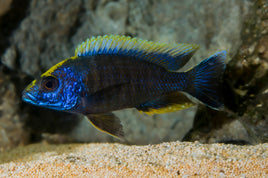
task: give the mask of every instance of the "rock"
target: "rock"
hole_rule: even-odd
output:
[[[32,1],[30,7],[31,15],[23,20],[20,27],[14,35],[12,41],[15,45],[21,55],[20,58],[21,70],[30,75],[40,75],[42,71],[40,69],[44,71],[65,58],[73,56],[75,47],[87,38],[93,35],[97,35],[123,32],[126,16],[126,12],[125,1],[113,2],[108,3],[105,1],[100,1],[96,9],[92,9],[92,1],[85,2],[78,0],[74,1],[68,0],[62,1]]]
[[[0,3],[0,8],[1,6],[0,11],[0,16],[4,15],[10,8],[12,1],[13,0],[1,0]]]
[[[199,61],[213,53],[220,50],[227,50],[230,57],[234,55],[241,41],[240,34],[244,17],[250,7],[250,3],[246,2],[242,3],[233,1],[227,3],[223,0],[216,2],[209,0],[199,3],[192,1],[183,1],[179,3],[175,1],[170,0],[166,2],[142,1],[128,1],[124,0],[116,1],[111,1],[103,0],[98,2],[90,1],[85,2],[77,0],[78,1],[63,0],[65,1],[32,1],[30,7],[31,14],[23,20],[20,27],[15,33],[11,41],[18,49],[20,55],[21,70],[31,75],[39,74],[46,69],[65,58],[73,55],[76,46],[87,38],[93,35],[114,34],[128,34],[142,38],[162,42],[181,42],[196,43],[201,45],[200,53],[195,58]],[[130,9],[128,13],[126,9]]]
[[[27,133],[24,129],[23,126],[23,122],[20,120],[21,118],[19,114],[19,107],[18,103],[21,102],[16,93],[14,84],[11,82],[10,78],[6,76],[3,72],[1,65],[0,68],[0,120],[0,152],[6,149],[14,148],[15,147],[21,144],[24,144],[28,142],[28,137]]]
[[[14,69],[12,70],[16,69],[17,65],[16,67],[17,63],[16,65],[17,60],[16,62],[17,56],[17,52],[14,46],[13,46],[9,48],[8,49],[3,56],[1,61],[3,64],[11,69]]]
[[[252,10],[244,20],[244,27],[241,33],[242,39],[241,45],[233,58],[228,64],[225,72],[223,88],[224,92],[226,111],[216,113],[206,108],[201,108],[197,111],[201,113],[195,119],[194,129],[187,136],[184,140],[191,141],[198,140],[206,142],[220,142],[230,140],[246,144],[256,144],[266,142],[268,141],[268,91],[268,58],[266,53],[268,36],[267,9],[267,1],[259,1],[252,6]],[[237,123],[238,120],[240,124],[239,124],[238,128],[225,132],[227,127],[234,128],[230,123]],[[219,132],[221,132],[215,141],[215,133]],[[198,121],[203,123],[197,123]],[[240,135],[241,137],[236,137]]]
[[[249,17],[245,21],[245,26],[241,34],[243,40],[242,44],[234,58],[229,64],[227,68],[226,77],[230,86],[231,90],[235,91],[234,94],[234,99],[232,103],[228,102],[227,106],[240,114],[239,119],[246,128],[251,137],[255,141],[252,143],[259,143],[268,141],[267,131],[268,127],[268,93],[266,92],[268,89],[268,56],[264,50],[268,48],[268,30],[267,32],[268,24],[266,19],[267,15],[267,11],[264,11],[268,4],[267,1],[261,1],[255,4],[255,11],[252,11]],[[244,91],[242,96],[237,90]]]
[[[74,33],[80,10],[81,1],[76,1],[66,0],[64,1],[32,1],[30,5],[30,15],[22,21],[20,26],[14,35],[12,41],[15,45],[18,51],[21,56],[20,58],[21,70],[31,75],[40,74],[42,70],[47,69],[54,64],[59,61],[65,59],[63,58],[70,57],[73,53],[72,46],[68,43],[70,40],[70,36]]]
[[[203,145],[198,142],[192,143],[170,142],[156,145],[138,146],[130,146],[118,144],[69,144],[59,145],[37,144],[24,147],[20,147],[0,155],[0,177],[30,177],[33,175],[41,176],[46,175],[64,177],[145,177],[217,177],[221,176],[226,177],[267,177],[268,173],[268,144],[261,144],[254,146],[241,146],[221,144],[215,144]]]
[[[214,53],[221,50],[226,50],[229,57],[233,57],[241,42],[240,34],[245,16],[252,5],[250,2],[227,1],[222,0],[218,1],[205,0],[207,1],[197,2],[193,0],[181,1],[179,2],[170,0],[168,1],[152,1],[147,0],[143,1],[129,1],[129,15],[128,19],[129,23],[127,27],[127,33],[144,38],[157,41],[181,43],[194,43],[202,45],[199,51],[193,56],[194,60],[190,61],[190,66],[208,57]]]

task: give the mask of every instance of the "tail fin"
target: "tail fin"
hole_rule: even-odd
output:
[[[222,51],[217,53],[206,59],[197,65],[197,66],[190,70],[186,73],[187,77],[191,83],[191,84],[188,85],[186,92],[190,94],[208,106],[214,109],[218,109],[223,106],[222,86],[222,76],[225,68],[225,64],[224,61],[226,58],[226,51]]]

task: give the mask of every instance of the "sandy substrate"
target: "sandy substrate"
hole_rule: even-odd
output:
[[[60,145],[38,144],[22,147],[6,152],[0,153],[0,177],[15,177],[19,176],[30,177],[67,177],[71,176],[96,177],[178,177],[178,175],[184,177],[191,176],[226,177],[232,177],[236,176],[243,177],[264,177],[268,176],[268,144],[262,144],[254,146],[240,146],[220,144],[205,145],[199,143],[171,142],[157,145],[139,146],[130,146],[118,144],[72,144]]]

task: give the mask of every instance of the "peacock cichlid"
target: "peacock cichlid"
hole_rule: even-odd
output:
[[[199,47],[198,45],[190,44],[174,44],[156,43],[141,39],[122,36],[105,36],[93,37],[87,40],[77,47],[74,56],[64,60],[51,68],[37,79],[32,82],[23,92],[22,99],[26,102],[36,105],[56,110],[82,114],[87,116],[91,123],[97,128],[116,137],[123,138],[123,129],[118,118],[111,112],[117,110],[128,108],[136,108],[140,111],[150,114],[171,112],[191,107],[195,103],[186,95],[190,95],[211,108],[216,109],[223,107],[221,92],[221,78],[225,68],[226,51],[219,52],[204,60],[196,66],[184,72],[175,72],[186,64]]]

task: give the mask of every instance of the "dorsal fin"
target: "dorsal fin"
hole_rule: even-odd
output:
[[[177,70],[182,67],[187,63],[194,53],[199,47],[199,45],[191,44],[183,44],[185,43],[178,44],[174,44],[158,43],[137,38],[133,38],[125,36],[113,35],[108,35],[110,36],[105,35],[105,36],[92,37],[91,39],[88,39],[77,47],[75,51],[75,56],[92,56],[99,55],[128,56],[135,57],[138,59],[154,63],[163,67],[169,70]]]

